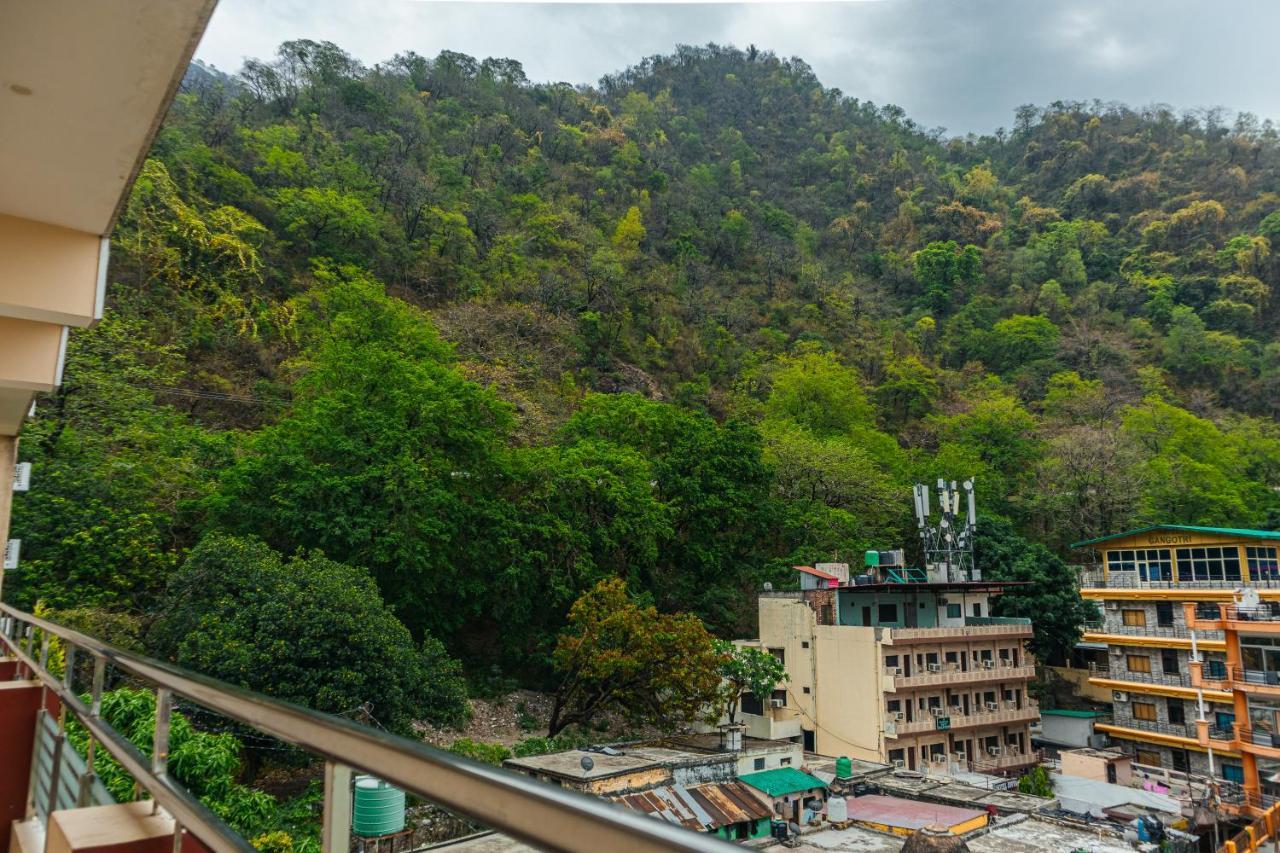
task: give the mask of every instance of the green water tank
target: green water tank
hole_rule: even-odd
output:
[[[880,564],[880,551],[870,550],[865,551],[865,567],[878,567]]]
[[[838,757],[835,763],[836,775],[838,778],[845,779],[851,778],[853,774],[852,763],[850,757]]]
[[[368,838],[383,836],[401,831],[405,825],[405,797],[404,792],[372,776],[360,776],[355,779],[352,818],[352,830],[355,835]]]

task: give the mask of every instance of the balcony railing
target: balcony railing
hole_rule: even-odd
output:
[[[1033,629],[1029,618],[992,624],[985,618],[974,617],[966,620],[964,626],[918,628],[891,628],[886,635],[887,643],[929,640],[972,639],[1007,637],[1032,637]]]
[[[911,675],[897,675],[895,670],[886,671],[891,680],[891,689],[895,690],[965,683],[982,683],[994,681],[1019,681],[1035,678],[1035,665],[1004,665],[1003,661],[990,668],[979,667],[963,671],[959,669],[946,669],[936,672],[918,672]]]
[[[1029,702],[1022,707],[1004,707],[997,710],[966,714],[962,713],[952,713],[949,708],[939,716],[947,719],[947,726],[944,730],[955,730],[1025,721],[1033,721],[1039,717],[1039,708],[1035,703]],[[886,734],[895,735],[905,735],[938,731],[938,717],[931,714],[908,722],[904,721],[889,720],[886,726]]]
[[[127,652],[0,603],[0,651],[10,654],[87,730],[99,748],[109,753],[176,823],[213,851],[249,853],[255,849],[180,785],[167,770],[168,723],[174,698],[179,697],[325,759],[322,848],[328,853],[348,853],[351,770],[364,771],[438,805],[539,848],[587,853],[600,850],[711,851],[735,849],[726,842],[511,772],[480,764],[423,744],[231,686],[152,659]],[[156,721],[152,755],[150,760],[100,715],[100,703],[107,667],[124,672],[156,689]],[[55,678],[45,667],[54,637],[61,641],[65,655],[64,676]],[[92,662],[93,675],[87,703],[80,698],[83,686],[75,683],[82,654]]]
[[[1118,624],[1112,624],[1099,620],[1083,622],[1082,628],[1085,633],[1104,634],[1128,636],[1162,637],[1184,639],[1190,639],[1191,629],[1184,626],[1141,626]],[[1197,638],[1203,640],[1223,640],[1222,631],[1197,631]]]
[[[1095,719],[1095,723],[1107,724],[1130,729],[1170,735],[1197,740],[1196,724],[1192,722],[1180,723],[1172,723],[1140,719],[1125,715],[1114,715],[1109,718],[1103,717]]]
[[[994,756],[984,751],[981,757],[969,762],[969,768],[972,772],[981,773],[990,773],[1013,768],[1042,763],[1044,759],[1043,751],[1037,750],[1025,752],[1013,747],[1007,747],[1002,749],[999,755]]]
[[[1271,576],[1246,579],[1239,578],[1229,579],[1183,579],[1173,578],[1153,580],[1141,578],[1137,572],[1111,572],[1107,574],[1100,569],[1089,569],[1079,572],[1080,588],[1144,589],[1210,589],[1233,590],[1243,586],[1261,588],[1280,588],[1280,578]]]
[[[1090,678],[1117,680],[1158,685],[1191,687],[1191,675],[1186,672],[1173,673],[1132,671],[1125,669],[1115,669],[1091,663],[1089,667]]]

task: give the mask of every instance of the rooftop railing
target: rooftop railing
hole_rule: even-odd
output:
[[[1081,570],[1078,575],[1081,588],[1146,589],[1212,589],[1233,590],[1242,586],[1268,589],[1280,588],[1280,578],[1272,575],[1253,577],[1246,579],[1242,577],[1206,578],[1180,578],[1176,576],[1156,579],[1144,578],[1137,572],[1112,571],[1107,573],[1098,568]]]
[[[0,603],[0,651],[11,655],[60,702],[63,714],[72,716],[88,731],[94,745],[110,754],[176,823],[213,851],[254,851],[252,846],[176,781],[167,768],[169,724],[176,696],[322,758],[325,762],[322,843],[325,853],[348,853],[351,770],[366,772],[435,804],[539,848],[557,851],[715,851],[735,849],[727,842],[517,774],[465,759],[418,742],[267,697],[126,651]],[[107,668],[122,672],[154,688],[156,711],[155,738],[149,758],[102,717],[100,705]],[[85,701],[75,680],[82,654],[92,661],[92,676]],[[62,677],[53,676],[46,666],[54,640],[61,642],[65,657]],[[62,750],[66,717],[59,715],[56,750]],[[60,790],[57,770],[50,791]]]

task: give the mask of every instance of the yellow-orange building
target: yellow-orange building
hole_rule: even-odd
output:
[[[1246,587],[1231,603],[1185,603],[1184,620],[1195,632],[1221,632],[1225,640],[1225,666],[1210,666],[1194,659],[1190,664],[1192,685],[1206,692],[1229,693],[1232,712],[1229,719],[1214,718],[1197,721],[1197,739],[1203,747],[1241,755],[1243,795],[1238,804],[1244,812],[1256,816],[1280,801],[1280,601],[1263,598],[1258,590]]]
[[[1280,532],[1179,525],[1158,525],[1078,543],[1074,547],[1094,550],[1098,565],[1081,577],[1081,595],[1099,605],[1102,619],[1086,626],[1082,644],[1099,650],[1099,659],[1091,665],[1089,684],[1111,691],[1114,718],[1095,727],[1117,745],[1133,750],[1136,763],[1217,776],[1244,785],[1249,764],[1232,741],[1218,741],[1212,756],[1198,720],[1213,731],[1232,730],[1238,716],[1237,700],[1223,677],[1229,669],[1229,648],[1223,627],[1215,621],[1197,623],[1186,616],[1198,606],[1209,608],[1232,603],[1244,588],[1260,602],[1280,601]],[[1195,680],[1197,671],[1216,679]]]

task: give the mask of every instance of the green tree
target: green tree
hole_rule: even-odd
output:
[[[416,648],[407,629],[386,609],[371,578],[363,570],[334,562],[317,553],[285,559],[260,541],[211,533],[200,541],[170,583],[149,636],[150,646],[176,663],[229,682],[330,713],[347,713],[368,703],[374,717],[396,731],[409,732],[413,720],[457,724],[470,714],[460,666],[443,655],[436,639],[429,637]]]
[[[722,679],[721,707],[730,725],[735,724],[742,696],[748,692],[763,701],[767,700],[778,684],[787,680],[787,674],[783,663],[767,651],[747,646],[739,646],[729,642],[717,640],[712,644],[721,657],[719,672]]]
[[[976,285],[982,280],[982,261],[980,251],[975,245],[967,245],[962,248],[954,241],[932,242],[913,255],[914,276],[923,292],[923,302],[935,314],[948,314],[965,289]]]
[[[601,581],[574,603],[569,614],[568,625],[559,638],[553,660],[560,684],[555,692],[548,733],[553,738],[569,725],[587,725],[604,713],[624,715],[632,724],[653,726],[666,730],[707,717],[720,695],[720,655],[701,621],[689,614],[662,615],[654,607],[637,604],[628,597],[625,582],[615,579]]]
[[[1026,585],[1011,588],[994,600],[992,607],[994,615],[1030,618],[1035,633],[1029,647],[1040,663],[1049,664],[1063,661],[1080,638],[1082,623],[1097,617],[1096,607],[1080,597],[1077,581],[1070,568],[1057,556],[1042,545],[1026,541],[1008,521],[984,515],[979,520],[974,546],[975,567],[982,572],[983,581],[1016,582]]]

